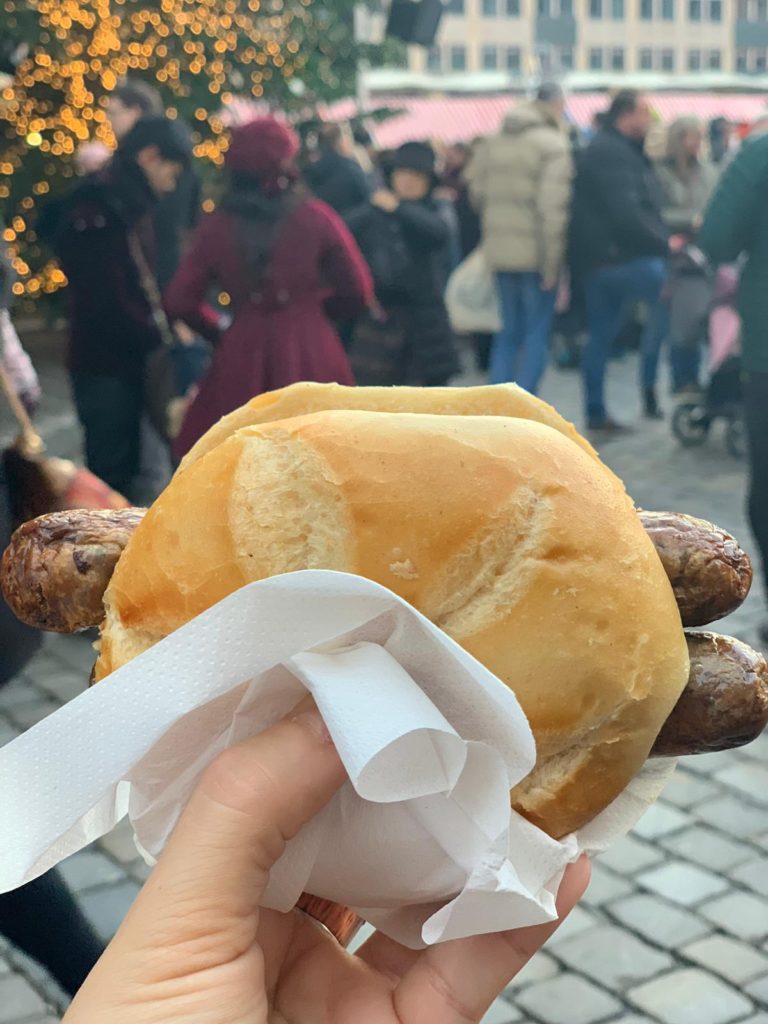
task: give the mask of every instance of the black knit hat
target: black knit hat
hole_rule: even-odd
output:
[[[395,151],[391,167],[392,171],[400,169],[411,170],[423,174],[433,182],[436,182],[436,156],[431,144],[415,141],[404,143]]]
[[[117,153],[118,157],[122,159],[134,160],[139,152],[145,148],[155,146],[163,159],[181,164],[186,167],[192,162],[192,143],[189,131],[183,122],[160,115],[140,118],[132,129],[120,142]]]

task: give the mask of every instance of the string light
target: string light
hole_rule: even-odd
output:
[[[353,42],[353,0],[335,0],[332,15],[326,6],[306,0],[3,0],[3,34],[29,44],[29,54],[19,66],[12,84],[4,83],[0,95],[0,196],[12,225],[24,215],[25,228],[5,231],[20,278],[14,291],[25,298],[54,294],[67,280],[35,240],[28,223],[36,205],[70,187],[76,170],[72,159],[81,145],[89,140],[115,146],[105,109],[106,99],[126,75],[136,74],[158,86],[168,109],[195,126],[194,154],[213,168],[222,166],[228,142],[220,107],[235,97],[249,94],[279,109],[300,110],[353,93],[358,49]],[[296,74],[307,87],[300,99],[291,85]]]

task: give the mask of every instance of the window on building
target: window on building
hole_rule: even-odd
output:
[[[497,0],[482,0],[482,5],[481,7],[483,16],[488,17],[496,17],[498,13],[497,4]]]
[[[675,0],[662,0],[661,7],[661,15],[663,20],[671,22],[675,20]]]
[[[640,49],[638,59],[639,69],[645,71],[653,70],[653,51],[648,48]]]
[[[749,11],[750,4],[749,0],[738,0],[737,9],[737,17],[741,20],[750,20],[750,9]]]
[[[661,68],[663,71],[670,72],[675,70],[675,50],[666,48],[661,51]]]
[[[601,19],[603,16],[603,0],[589,0],[589,16],[594,19]]]
[[[550,16],[552,12],[552,7],[551,0],[537,0],[537,11],[540,16]]]
[[[768,66],[768,53],[763,49],[759,49],[755,51],[754,61],[753,64],[755,73],[765,73],[766,69]]]
[[[569,17],[573,16],[574,11],[573,4],[573,0],[560,0],[560,8],[559,12],[561,16],[565,16]]]
[[[613,48],[611,51],[611,69],[615,71],[623,71],[625,66],[625,54],[623,48]]]
[[[519,73],[521,68],[521,51],[519,47],[511,47],[506,49],[506,67],[509,72],[514,73]]]
[[[653,20],[654,14],[654,5],[653,0],[640,0],[639,7],[640,18],[643,20]]]
[[[453,71],[461,71],[466,70],[467,58],[466,46],[452,46],[450,50],[450,66]]]
[[[722,0],[710,0],[709,9],[709,18],[711,22],[722,22],[723,18],[723,7]]]
[[[758,0],[754,6],[754,18],[749,20],[755,20],[759,22],[765,22],[768,18],[768,2],[765,0]]]
[[[506,13],[508,17],[520,17],[521,13],[521,0],[506,0]]]
[[[448,0],[446,7],[447,13],[461,15],[465,13],[465,4],[464,0]]]
[[[442,68],[442,52],[440,46],[433,46],[428,50],[427,57],[427,69],[434,72],[439,72]]]
[[[590,70],[598,71],[603,70],[604,64],[604,54],[602,48],[592,48],[589,52],[589,58],[588,56]]]
[[[708,66],[709,70],[717,71],[722,70],[722,54],[720,50],[710,50],[708,56]]]
[[[738,49],[736,56],[736,69],[740,72],[748,72],[748,55],[746,49]]]
[[[703,5],[702,0],[689,0],[688,8],[689,20],[692,21],[697,22],[702,20],[702,7]]]
[[[611,15],[613,20],[623,20],[625,16],[625,0],[611,0]]]
[[[572,47],[568,46],[565,46],[560,49],[559,59],[560,69],[564,71],[571,71],[574,67],[574,51]]]
[[[687,67],[690,72],[700,71],[702,67],[702,55],[700,50],[689,50],[687,57]]]
[[[498,67],[498,51],[496,47],[491,45],[484,45],[481,50],[481,65],[483,70],[490,71],[495,71]]]

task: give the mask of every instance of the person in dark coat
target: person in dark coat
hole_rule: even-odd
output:
[[[665,257],[670,253],[669,232],[662,219],[663,195],[652,164],[644,152],[644,143],[651,124],[651,111],[646,97],[632,90],[624,90],[615,96],[603,127],[578,158],[571,220],[571,260],[576,274],[583,280],[590,336],[582,360],[587,424],[590,429],[609,436],[622,428],[606,412],[604,393],[605,373],[611,347],[620,332],[627,306],[641,301],[653,306],[658,302],[665,278]]]
[[[178,267],[185,242],[189,234],[198,223],[201,209],[201,186],[199,177],[190,161],[183,170],[173,191],[162,197],[155,207],[154,220],[156,256],[155,268],[159,286],[164,291]],[[118,145],[143,117],[161,116],[164,112],[163,103],[158,91],[143,81],[128,79],[118,85],[107,101],[106,112]]]
[[[379,318],[386,323],[390,344],[388,366],[383,366],[374,351],[371,369],[377,378],[367,378],[364,364],[367,358],[354,339],[352,347],[353,363],[360,383],[408,384],[422,386],[442,386],[461,369],[443,297],[449,260],[451,226],[432,194],[437,182],[434,150],[426,143],[408,142],[394,153],[387,170],[389,187],[375,192],[368,203],[350,215],[347,221],[372,270]],[[394,334],[398,343],[391,343]]]
[[[765,593],[768,597],[768,332],[768,210],[768,135],[763,134],[746,142],[727,168],[709,205],[696,242],[714,264],[732,263],[744,255],[746,259],[740,282],[738,307],[742,322],[741,343],[742,381],[745,421],[747,430],[750,474],[748,509],[751,527],[759,548],[763,565]],[[768,644],[768,620],[761,628],[762,639]]]
[[[345,151],[352,146],[348,134],[338,123],[324,125],[320,128],[318,138],[319,158],[306,168],[306,180],[314,195],[343,216],[366,201],[370,193],[368,181],[362,167]]]
[[[70,328],[68,363],[76,407],[85,435],[87,466],[116,490],[139,504],[157,495],[141,493],[142,451],[151,442],[142,423],[144,415],[144,379],[146,356],[162,341],[133,250],[138,246],[151,272],[155,257],[153,214],[160,196],[172,192],[191,155],[187,137],[174,121],[162,117],[141,119],[122,142],[112,162],[101,173],[86,177],[49,217],[45,229],[69,282]]]
[[[299,149],[296,136],[275,118],[260,118],[234,131],[226,159],[231,181],[219,208],[203,220],[192,239],[188,251],[164,298],[168,314],[206,335],[211,325],[203,310],[204,299],[214,283],[231,296],[232,323],[217,345],[212,365],[188,411],[173,450],[181,458],[218,419],[259,394],[301,381],[354,383],[353,373],[330,318],[354,317],[368,305],[372,292],[369,272],[348,230],[329,205],[308,197],[299,182],[295,161]]]
[[[45,967],[67,993],[74,996],[102,954],[104,946],[83,914],[58,871],[54,869],[12,892],[0,894],[0,935]],[[0,594],[0,689],[26,667],[41,645],[41,634],[18,621]],[[0,459],[0,552],[9,543],[14,525],[11,512],[12,498],[2,461]],[[11,438],[1,438],[1,442],[8,442]]]

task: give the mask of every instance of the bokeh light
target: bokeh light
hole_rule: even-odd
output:
[[[18,67],[12,84],[4,80],[0,94],[0,198],[9,228],[5,236],[20,277],[15,293],[30,299],[54,293],[66,280],[32,233],[35,209],[71,186],[76,170],[74,157],[82,144],[97,140],[112,148],[115,144],[105,112],[106,99],[127,74],[137,75],[158,87],[169,112],[194,126],[194,152],[204,174],[222,166],[228,135],[221,107],[240,97],[264,99],[273,107],[302,114],[353,91],[359,48],[353,41],[353,0],[336,0],[331,8],[304,0],[3,0],[3,33],[29,43],[29,54]],[[302,96],[291,85],[295,76],[306,85]],[[24,228],[12,227],[24,216]]]

